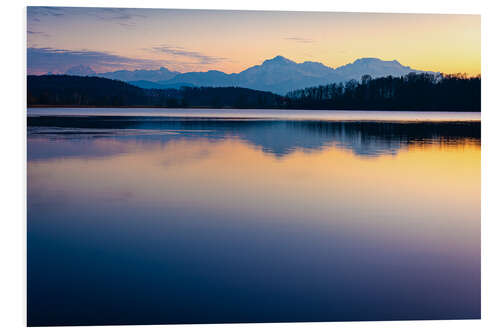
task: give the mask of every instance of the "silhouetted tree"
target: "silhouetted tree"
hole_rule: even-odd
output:
[[[285,97],[268,92],[236,87],[183,87],[179,89],[143,89],[121,81],[102,78],[61,75],[27,76],[27,98],[28,106],[41,105],[78,106],[131,106],[225,108],[273,108],[351,110],[397,110],[446,111],[481,111],[481,76],[469,77],[465,74],[439,75],[410,73],[406,76],[373,78],[368,75],[362,76],[361,81],[351,80],[344,83],[337,83],[291,91]]]
[[[353,80],[344,83],[302,89],[290,92],[285,96],[289,99],[287,103],[288,108],[309,109],[384,110],[473,111],[480,111],[481,105],[481,76],[469,77],[463,74],[443,75],[436,75],[425,73],[410,73],[406,76],[398,77],[388,76],[374,79],[367,75],[363,75],[360,82]]]

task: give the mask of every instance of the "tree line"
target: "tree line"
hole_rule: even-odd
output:
[[[353,80],[343,83],[335,83],[292,91],[283,97],[273,93],[237,87],[183,87],[179,89],[143,89],[121,81],[95,77],[59,75],[27,76],[27,106],[43,106],[138,107],[195,108],[216,108],[295,109],[368,110],[409,110],[432,111],[481,111],[481,76],[471,77],[462,74],[446,75],[421,74],[411,73],[405,76],[372,78],[368,75],[363,76],[360,81]]]
[[[183,87],[179,89],[143,89],[121,81],[104,78],[62,75],[45,75],[41,76],[27,76],[27,106],[40,106],[44,105],[57,106],[71,106],[124,107],[138,106],[149,107],[190,108],[277,108],[283,106],[283,97],[272,93],[237,87]]]
[[[286,95],[289,108],[353,110],[392,110],[453,111],[480,111],[481,105],[481,76],[470,77],[464,74],[442,75],[437,75],[425,73],[410,73],[405,76],[397,77],[388,76],[374,79],[368,75],[364,75],[360,81],[352,80],[345,83],[336,83],[292,91]]]

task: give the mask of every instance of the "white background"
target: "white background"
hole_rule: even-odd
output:
[[[7,333],[25,329],[26,297],[26,201],[26,117],[25,113],[26,93],[26,5],[174,8],[279,10],[305,10],[367,12],[432,13],[465,13],[482,15],[482,194],[482,320],[324,323],[225,325],[118,326],[96,327],[29,328],[29,330],[39,332],[87,331],[100,332],[162,331],[177,332],[252,332],[256,330],[292,332],[312,331],[327,332],[334,330],[341,332],[481,332],[500,331],[499,291],[500,279],[499,269],[500,237],[498,206],[500,160],[499,156],[500,108],[500,73],[499,69],[500,17],[498,1],[424,0],[413,1],[383,0],[364,0],[334,1],[254,0],[246,2],[215,0],[206,1],[176,0],[106,0],[34,1],[3,1],[0,10],[1,37],[0,88],[1,197],[0,242],[0,330]]]

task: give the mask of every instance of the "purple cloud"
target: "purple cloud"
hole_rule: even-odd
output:
[[[50,35],[46,33],[41,31],[37,31],[28,29],[27,32],[28,36],[37,36],[50,37]]]
[[[144,18],[147,16],[136,13],[136,11],[126,8],[111,8],[63,7],[35,7],[31,6],[27,8],[28,17],[28,21],[39,22],[41,18],[46,17],[60,18],[66,16],[88,16],[100,20],[116,23],[123,26],[135,26],[135,20],[139,18]]]
[[[31,47],[27,49],[27,60],[28,74],[39,74],[48,72],[59,73],[65,72],[68,68],[79,65],[92,67],[96,71],[103,71],[120,68],[146,68],[159,67],[164,63],[155,60],[131,58],[104,52],[84,50],[72,50],[48,48],[41,48]]]
[[[28,18],[31,18],[39,20],[39,18],[44,16],[59,17],[64,15],[64,7],[46,7],[30,6],[28,7],[27,8]]]
[[[210,56],[199,52],[187,50],[181,47],[175,47],[163,45],[164,46],[157,46],[152,48],[152,51],[175,56],[180,56],[190,58],[196,60],[198,64],[212,64],[230,60],[227,58]]]

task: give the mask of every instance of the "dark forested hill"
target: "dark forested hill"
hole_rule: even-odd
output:
[[[147,94],[144,90],[121,81],[107,79],[95,77],[89,77],[62,75],[46,75],[42,76],[28,76],[27,81],[27,88],[28,106],[33,105],[80,105],[84,106],[99,105],[119,106],[132,105],[148,105],[150,102]]]
[[[44,105],[63,106],[109,106],[113,107],[130,106],[177,107],[245,108],[273,108],[284,107],[284,97],[268,92],[258,91],[244,88],[230,87],[220,87],[216,88],[206,87],[183,87],[179,89],[143,89],[121,81],[95,77],[91,77],[60,75],[46,75],[42,76],[28,76],[27,83],[27,98],[28,106]]]
[[[404,76],[398,77],[391,76],[373,79],[368,75],[363,76],[361,81],[352,80],[345,83],[337,83],[293,91],[287,94],[289,106],[291,108],[353,110],[409,110],[432,111],[481,111],[481,77],[467,77],[461,74],[440,76],[424,73],[419,74],[410,73]]]
[[[183,87],[179,89],[143,89],[121,81],[95,77],[71,76],[66,75],[28,76],[27,84],[28,106],[46,105],[61,106],[131,107],[136,106],[150,107],[207,108],[251,108],[262,109],[269,108],[292,109],[370,110],[409,110],[432,111],[481,111],[481,77],[470,78],[460,75],[452,75],[438,76],[425,73],[421,74],[411,73],[400,77],[386,77],[373,79],[366,74],[361,81],[352,80],[345,83],[334,83],[327,85],[303,89],[291,92],[284,97],[268,92],[236,87]]]

